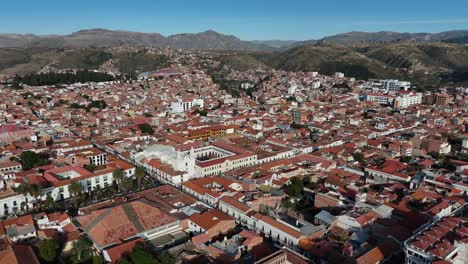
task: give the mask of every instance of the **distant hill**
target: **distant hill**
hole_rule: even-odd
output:
[[[410,41],[417,42],[447,42],[463,44],[468,44],[468,30],[459,30],[455,31],[451,31],[436,33],[404,33],[387,31],[375,32],[362,32],[356,31],[338,34],[337,35],[327,36],[317,40],[308,40],[292,43],[289,47],[295,47],[309,44],[324,43],[343,45],[348,46],[395,42],[406,42]]]
[[[324,74],[330,75],[336,72],[343,72],[348,76],[360,79],[379,78],[398,78],[411,80],[421,86],[435,86],[441,81],[468,81],[468,60],[468,46],[451,43],[433,42],[408,42],[398,42],[380,43],[352,46],[329,44],[322,42],[295,47],[282,52],[278,52],[268,55],[253,56],[265,64],[277,69],[292,71],[317,71]]]
[[[194,34],[179,34],[166,37],[158,33],[144,33],[125,31],[117,31],[102,29],[91,29],[89,30],[83,30],[67,35],[34,35],[28,34],[24,35],[18,34],[0,34],[0,47],[47,47],[51,48],[60,47],[108,47],[126,45],[137,45],[159,47],[166,47],[190,49],[205,50],[271,50],[272,47],[262,44],[243,41],[236,37],[231,35],[224,35],[211,30]]]
[[[252,42],[258,44],[262,44],[275,48],[285,48],[289,47],[295,43],[299,42],[300,41],[292,40],[254,40],[250,42]]]
[[[0,34],[0,48],[13,47],[31,48],[32,47],[45,47],[49,48],[72,47],[80,48],[91,47],[109,47],[125,45],[136,45],[158,47],[166,47],[201,50],[269,51],[277,49],[282,50],[308,44],[325,43],[330,43],[348,46],[357,45],[405,41],[424,42],[449,42],[463,44],[468,44],[468,30],[449,31],[438,33],[404,33],[384,31],[382,32],[351,32],[328,36],[318,40],[307,40],[303,41],[285,40],[244,41],[232,35],[226,35],[210,30],[199,33],[191,33],[171,35],[166,37],[158,33],[147,33],[101,29],[89,29],[87,30],[81,30],[68,35],[44,35],[22,34]]]
[[[468,31],[452,31],[433,34],[414,33],[378,32],[377,33],[353,32],[336,35],[317,40],[297,42],[258,41],[254,43],[243,41],[238,38],[210,31],[194,34],[181,34],[165,37],[157,33],[144,33],[98,29],[80,31],[64,36],[51,35],[47,36],[4,34],[0,36],[0,74],[17,74],[36,72],[46,67],[61,69],[75,68],[84,69],[110,69],[127,73],[147,71],[167,66],[168,58],[164,56],[145,52],[142,46],[167,47],[213,51],[213,59],[240,71],[251,69],[265,69],[272,68],[290,71],[316,71],[328,75],[338,71],[359,79],[380,78],[396,78],[410,80],[421,86],[436,86],[443,82],[468,82]]]

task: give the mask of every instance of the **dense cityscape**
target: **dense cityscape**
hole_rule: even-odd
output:
[[[2,1],[0,24],[0,264],[468,264],[468,0],[382,1],[239,0],[233,1],[83,0],[77,1]]]
[[[327,76],[314,72],[295,72],[263,69],[239,71],[212,59],[211,53],[172,49],[148,49],[171,58],[166,67],[129,78],[111,69],[81,73],[79,69],[57,70],[49,67],[40,73],[23,78],[3,74],[0,89],[0,216],[0,230],[2,263],[178,263],[393,263],[467,263],[468,224],[465,210],[468,190],[467,88],[451,87],[422,91],[407,81],[385,79],[357,80],[340,72]],[[209,69],[221,68],[225,78],[219,82]],[[104,81],[90,81],[94,78],[109,78]]]

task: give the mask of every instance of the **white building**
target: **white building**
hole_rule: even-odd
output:
[[[293,95],[296,91],[297,89],[297,85],[293,83],[288,87],[288,93],[289,95]]]
[[[321,82],[317,80],[317,81],[312,82],[312,89],[316,89],[320,88],[321,84]]]
[[[373,93],[368,93],[370,94],[366,94],[366,96],[365,100],[367,101],[376,102],[382,105],[384,105],[391,106],[396,98],[396,96],[387,94]]]
[[[257,213],[253,216],[255,224],[255,229],[263,233],[267,237],[271,237],[272,240],[276,241],[281,244],[286,246],[293,247],[298,245],[299,241],[303,236],[300,231],[290,226],[276,220],[268,216],[262,215]]]
[[[202,108],[204,107],[204,103],[203,99],[195,99],[191,100],[179,100],[175,102],[172,102],[171,107],[172,111],[175,113],[180,113],[188,111],[193,107],[197,106],[198,107]]]
[[[453,263],[457,264],[468,263],[468,242],[462,237],[466,237],[466,219],[455,216],[462,213],[464,207],[461,207],[448,217],[444,217],[427,225],[407,240],[404,243],[405,259],[405,263],[410,264],[446,263]]]
[[[345,74],[341,72],[336,72],[335,75],[336,78],[344,78],[345,76]]]
[[[173,184],[177,186],[184,182],[194,178],[218,175],[227,171],[244,167],[251,166],[257,163],[257,155],[224,142],[218,141],[206,146],[201,142],[174,146],[160,145],[156,144],[149,147],[144,151],[136,154],[132,157],[137,164],[141,165],[160,180],[164,182]]]
[[[383,83],[383,88],[387,91],[392,91],[407,90],[410,88],[411,84],[410,82],[395,80],[384,80]]]
[[[421,104],[422,102],[422,93],[415,93],[411,92],[409,93],[401,94],[395,99],[394,104],[394,108],[405,108],[409,107],[413,105]]]

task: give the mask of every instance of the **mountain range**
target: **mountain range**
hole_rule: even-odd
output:
[[[93,47],[106,47],[128,45],[137,45],[157,47],[166,47],[201,50],[267,50],[273,48],[265,44],[243,41],[234,36],[221,34],[211,30],[194,34],[177,34],[166,37],[158,33],[145,33],[125,31],[118,31],[102,29],[91,29],[87,30],[81,30],[68,35],[44,35],[22,34],[0,34],[0,48],[15,47],[47,47],[51,48],[66,47],[78,48]]]
[[[327,37],[317,40],[299,41],[244,41],[234,36],[224,35],[211,30],[194,34],[179,34],[166,37],[156,33],[144,33],[98,29],[79,31],[66,36],[52,35],[44,36],[12,34],[0,34],[0,74],[23,74],[36,72],[46,67],[61,69],[117,69],[121,72],[128,73],[148,71],[167,66],[168,59],[164,56],[143,52],[145,46],[179,48],[212,51],[213,59],[240,71],[255,69],[276,69],[290,71],[315,71],[329,75],[340,72],[358,79],[383,78],[393,78],[412,81],[420,87],[435,87],[446,84],[468,82],[468,31],[453,31],[431,34],[427,33],[365,32],[350,32]]]
[[[284,49],[307,44],[324,43],[330,43],[348,46],[364,44],[394,42],[403,41],[426,42],[448,42],[464,44],[468,44],[468,30],[464,30],[450,31],[438,33],[404,33],[384,31],[380,32],[351,32],[334,35],[315,40],[298,41],[286,40],[244,41],[233,35],[226,35],[210,30],[199,33],[190,33],[171,35],[166,37],[158,33],[147,33],[101,29],[88,29],[79,31],[66,35],[44,35],[22,34],[0,34],[0,48],[17,47],[50,47],[54,48],[65,47],[76,47],[80,48],[89,47],[106,47],[126,45],[138,45],[158,47],[166,47],[203,50],[236,50],[241,51],[264,50]]]

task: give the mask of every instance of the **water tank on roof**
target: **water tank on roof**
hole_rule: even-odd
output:
[[[468,138],[466,139],[464,139],[462,143],[462,147],[468,149]]]

